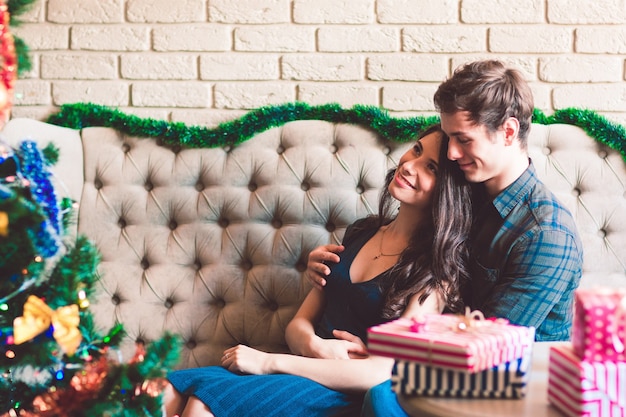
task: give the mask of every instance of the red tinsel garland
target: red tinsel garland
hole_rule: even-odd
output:
[[[14,39],[9,29],[10,17],[6,1],[0,1],[0,54],[2,59],[0,73],[0,128],[9,120],[12,104],[14,83],[17,77],[17,60]]]

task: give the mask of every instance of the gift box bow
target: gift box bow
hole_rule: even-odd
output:
[[[466,307],[465,314],[451,315],[445,315],[442,317],[447,317],[446,321],[433,320],[433,316],[422,317],[418,319],[414,318],[412,320],[411,330],[417,333],[422,332],[433,332],[437,333],[452,332],[479,333],[484,329],[495,324],[509,324],[509,320],[502,318],[485,318],[483,313],[478,310],[471,311],[469,307]]]

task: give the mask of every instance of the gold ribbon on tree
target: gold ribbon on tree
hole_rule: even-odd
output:
[[[46,330],[52,325],[54,330],[52,335],[63,351],[70,356],[74,354],[82,339],[82,336],[78,328],[80,321],[78,306],[75,304],[59,308],[54,310],[38,297],[30,295],[24,305],[24,311],[23,315],[14,319],[14,344],[18,345],[32,339]]]

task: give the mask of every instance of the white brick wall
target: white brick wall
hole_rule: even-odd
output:
[[[358,104],[378,105],[397,115],[434,114],[432,96],[438,84],[463,62],[491,57],[501,59],[521,69],[533,87],[536,107],[548,112],[567,107],[591,108],[620,123],[626,123],[626,0],[612,0],[410,0],[39,0],[27,14],[20,17],[24,24],[11,30],[29,44],[34,69],[17,81],[13,115],[43,119],[63,103],[90,102],[111,106],[141,116],[211,126],[238,116],[251,108],[300,100],[312,104],[338,103],[346,107]]]

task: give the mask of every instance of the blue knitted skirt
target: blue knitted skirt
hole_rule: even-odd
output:
[[[208,406],[216,417],[229,416],[233,417],[252,416],[289,416],[359,416],[362,407],[363,395],[347,394],[332,390],[307,378],[285,374],[257,375],[243,375],[233,373],[219,366],[212,366],[173,371],[167,377],[177,391],[189,396],[195,396]]]

